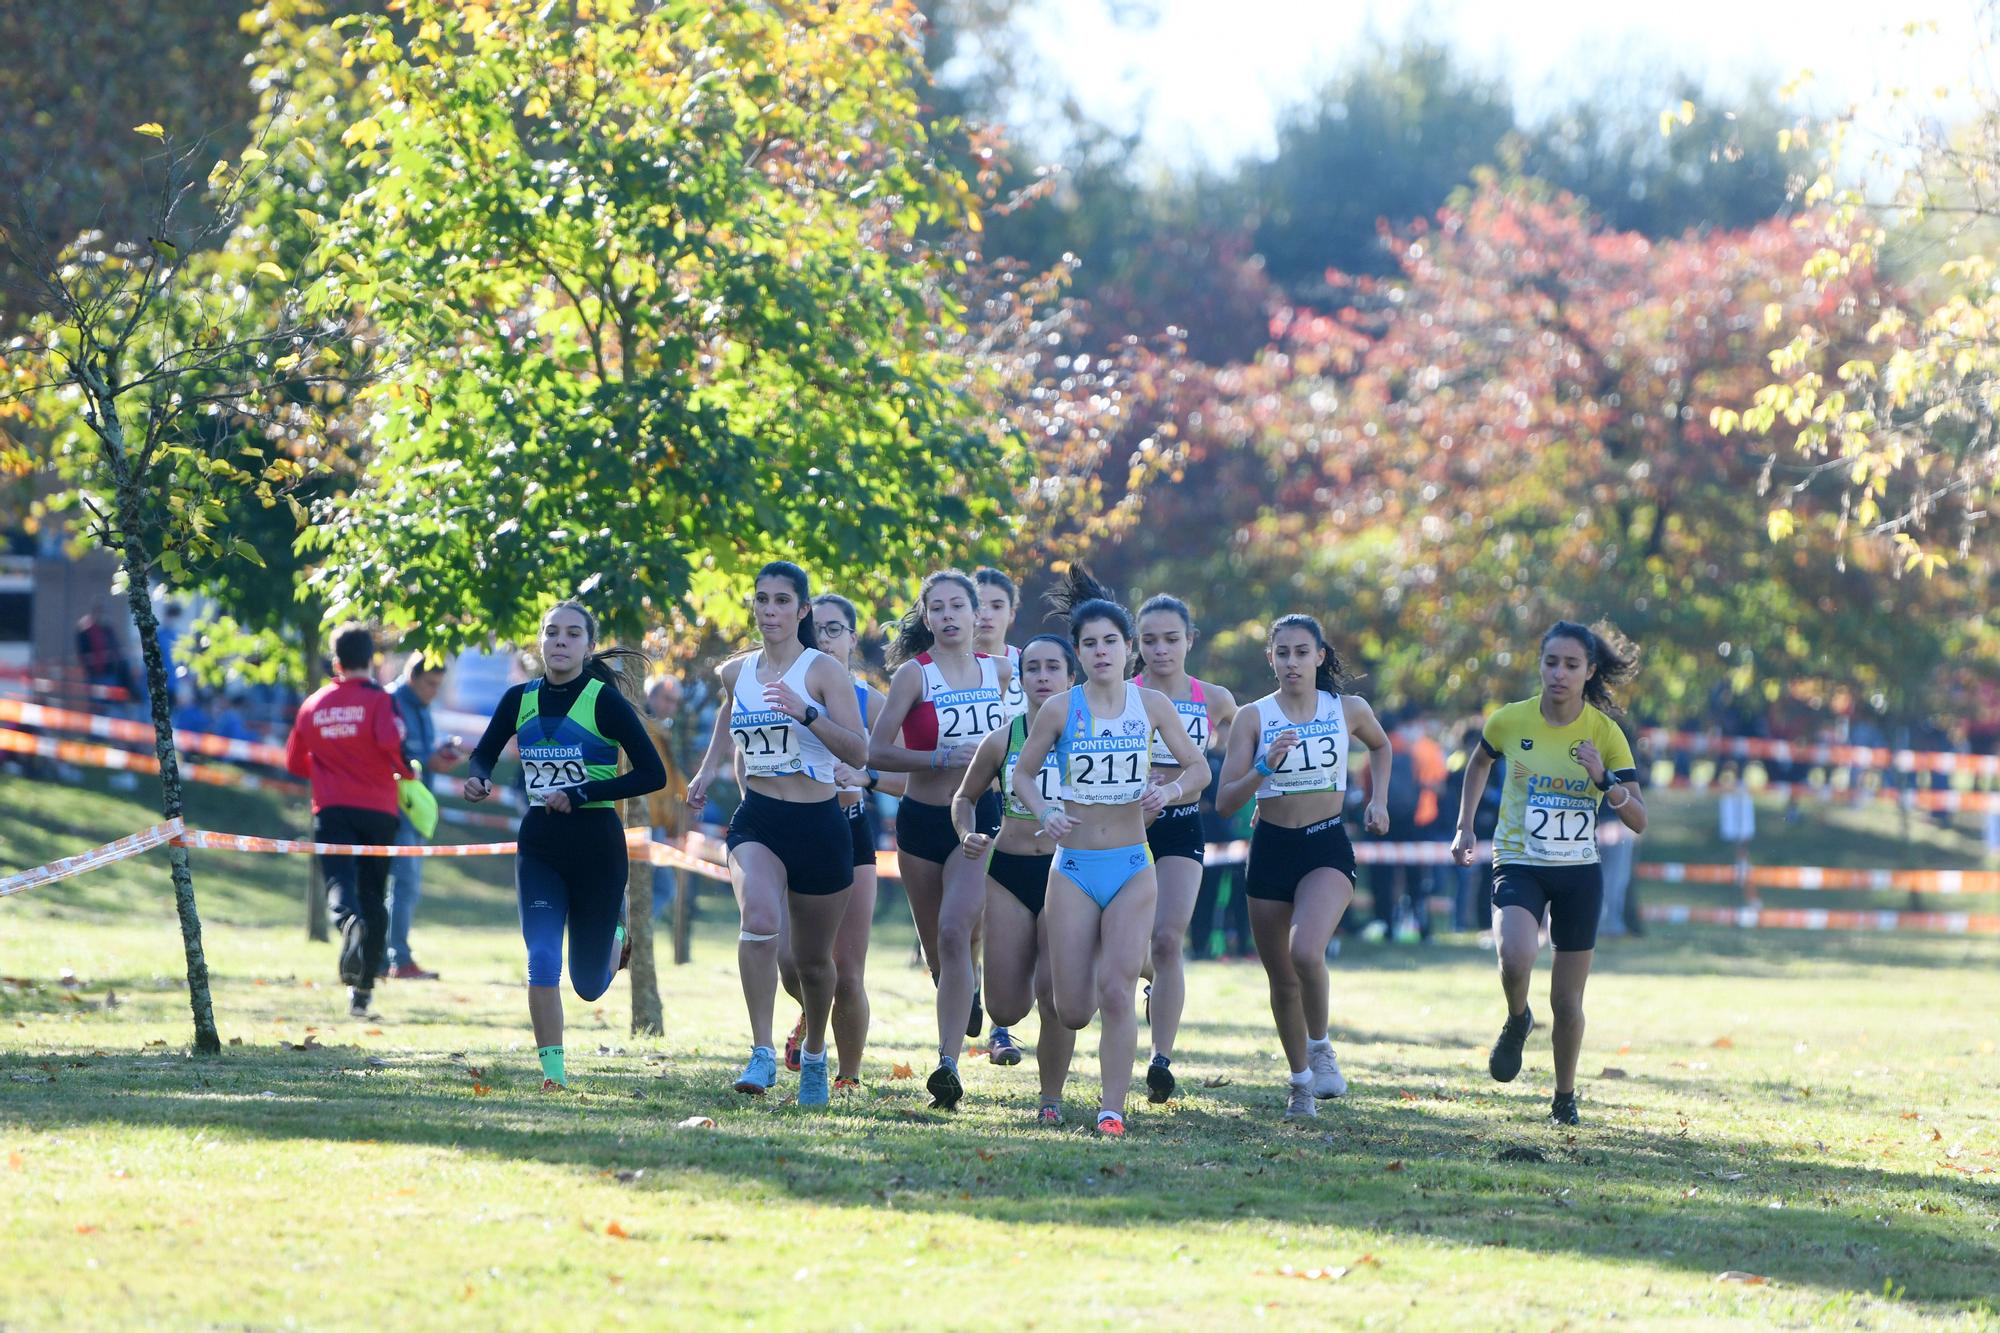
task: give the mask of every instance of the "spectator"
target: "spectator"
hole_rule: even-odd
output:
[[[419,654],[412,654],[390,696],[403,729],[402,755],[422,782],[425,774],[445,772],[457,766],[465,756],[461,738],[454,736],[439,744],[431,708],[443,686],[443,664]],[[399,856],[391,863],[386,956],[389,977],[399,980],[436,980],[439,975],[420,966],[412,955],[409,937],[416,905],[420,898],[424,858]],[[405,814],[400,813],[396,844],[416,847],[428,841]]]
[[[93,686],[123,692],[123,697],[107,702],[129,705],[138,699],[137,683],[116,633],[111,627],[112,619],[108,612],[109,602],[100,602],[99,606],[88,612],[78,621],[76,637],[77,656],[86,681]]]
[[[333,643],[337,670],[335,679],[306,699],[299,709],[286,749],[287,770],[310,781],[316,842],[388,845],[396,839],[400,820],[399,782],[413,776],[403,751],[403,729],[391,698],[372,678],[375,650],[372,634],[364,625],[348,624],[336,632]],[[349,990],[349,1015],[356,1019],[372,1018],[372,989],[383,963],[388,923],[386,891],[389,869],[387,856],[319,855],[333,926],[340,936],[339,973]]]
[[[1442,748],[1428,735],[1417,713],[1406,714],[1394,728],[1393,757],[1386,801],[1391,823],[1385,841],[1405,847],[1434,837],[1440,817],[1439,795],[1447,774]],[[1432,931],[1429,916],[1430,867],[1413,858],[1371,865],[1369,880],[1375,920],[1367,932],[1372,939],[1387,935],[1401,941],[1428,940]]]
[[[1728,765],[1720,772],[1719,783],[1722,789],[1718,811],[1720,836],[1732,849],[1735,867],[1735,883],[1745,905],[1755,902],[1755,894],[1748,883],[1751,864],[1750,845],[1756,834],[1756,819],[1754,802],[1735,765]]]

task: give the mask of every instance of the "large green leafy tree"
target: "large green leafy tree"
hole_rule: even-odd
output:
[[[747,572],[769,555],[791,555],[830,579],[956,557],[999,513],[1012,478],[994,429],[968,398],[972,366],[940,345],[962,314],[943,282],[958,257],[935,235],[980,224],[968,183],[933,157],[921,114],[906,9],[850,2],[811,9],[710,3],[536,5],[516,1],[455,5],[423,0],[354,29],[348,53],[384,112],[349,125],[343,138],[365,182],[333,229],[328,252],[341,268],[314,295],[330,305],[357,305],[415,355],[409,374],[379,395],[369,485],[320,531],[335,553],[323,582],[336,614],[377,610],[389,624],[440,642],[529,632],[540,607],[561,594],[591,593],[613,633],[637,636],[679,608],[740,624]]]

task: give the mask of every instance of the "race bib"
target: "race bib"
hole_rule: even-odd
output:
[[[1206,752],[1210,737],[1210,726],[1206,701],[1187,700],[1172,702],[1186,733],[1196,747]],[[1174,765],[1179,763],[1156,730],[1151,742],[1151,761],[1157,765]]]
[[[1061,772],[1056,756],[1052,750],[1036,775],[1036,789],[1045,805],[1059,804],[1061,800]],[[1007,757],[1003,781],[1008,803],[1021,813],[1028,814],[1027,810],[1014,795],[1014,784],[1019,764],[1019,755],[1015,752]]]
[[[746,712],[737,710],[731,718],[732,733],[737,750],[744,760],[746,775],[760,777],[780,776],[802,772],[804,767],[798,744],[795,721],[784,713],[775,711]]]
[[[1123,804],[1139,801],[1149,784],[1151,767],[1147,750],[1121,737],[1094,737],[1070,741],[1067,783],[1072,799],[1084,804]]]
[[[1527,853],[1538,860],[1558,862],[1591,862],[1597,860],[1596,829],[1599,795],[1594,784],[1586,780],[1555,778],[1530,773],[1524,817],[1524,840]]]
[[[932,698],[938,724],[938,745],[941,750],[962,743],[975,743],[1008,721],[998,690],[983,688],[943,691]]]
[[[581,746],[538,745],[522,750],[521,755],[526,793],[531,803],[544,804],[551,793],[581,785],[589,779]]]
[[[1285,794],[1345,789],[1348,740],[1343,720],[1330,719],[1298,724],[1289,723],[1268,727],[1263,739],[1265,754],[1277,736],[1288,730],[1297,732],[1300,739],[1285,755],[1265,782],[1272,790]]]

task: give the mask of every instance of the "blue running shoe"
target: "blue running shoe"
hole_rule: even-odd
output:
[[[800,1066],[800,1075],[797,1098],[797,1104],[802,1107],[826,1107],[830,1099],[828,1063],[823,1054],[819,1060],[803,1059]]]
[[[748,1065],[733,1086],[735,1091],[748,1095],[762,1096],[774,1085],[776,1077],[776,1054],[772,1049],[765,1047],[755,1047]]]
[[[1022,1062],[1023,1057],[1021,1049],[1014,1043],[1007,1028],[1001,1026],[997,1026],[992,1029],[989,1045],[989,1057],[992,1064],[998,1066],[1015,1066]]]

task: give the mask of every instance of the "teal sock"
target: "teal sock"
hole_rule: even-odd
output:
[[[567,1087],[564,1059],[564,1047],[560,1045],[538,1047],[538,1054],[545,1078]]]

